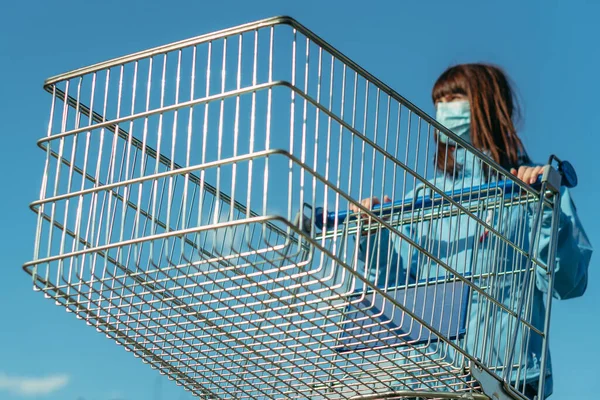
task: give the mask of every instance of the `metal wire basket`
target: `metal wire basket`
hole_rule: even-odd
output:
[[[527,347],[534,342],[547,349],[549,310],[542,322],[531,320],[533,282],[540,273],[552,282],[552,257],[542,261],[534,250],[543,215],[549,215],[551,229],[556,229],[558,191],[553,169],[547,167],[547,178],[538,190],[513,182],[506,172],[292,18],[278,17],[236,27],[111,60],[48,79],[44,87],[53,96],[48,134],[37,143],[47,155],[39,200],[31,204],[38,217],[34,258],[23,267],[33,277],[34,287],[201,398],[307,398],[314,399],[447,398],[524,398],[526,383],[543,389],[543,374],[532,383]],[[488,176],[485,185],[472,185],[462,176],[462,190],[447,191],[461,173],[441,178],[431,160],[439,131],[455,139],[465,159]],[[469,259],[458,249],[439,247],[454,234],[438,230],[442,219],[469,233]],[[411,249],[414,274],[401,275],[390,262],[398,245]],[[390,193],[392,202],[370,210],[358,205],[358,199]],[[363,213],[347,212],[355,204]],[[515,264],[502,263],[510,254]],[[505,354],[494,352],[500,342]],[[539,362],[545,372],[545,356]]]

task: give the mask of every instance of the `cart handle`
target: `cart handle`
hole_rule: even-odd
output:
[[[500,189],[505,193],[504,198],[510,198],[520,191],[520,186],[516,185],[514,181],[510,180],[501,180],[494,183],[477,186],[466,189],[461,189],[452,191],[448,191],[444,193],[446,197],[436,194],[432,197],[428,195],[375,205],[371,210],[384,216],[400,212],[410,212],[422,209],[450,204],[451,201],[475,201],[488,195],[492,191]],[[315,226],[320,230],[333,228],[336,223],[339,225],[343,224],[348,217],[355,219],[361,213],[355,213],[349,210],[334,212],[325,212],[324,207],[318,207],[314,209],[315,217]],[[561,161],[553,156],[554,159],[558,161],[558,172],[561,178],[560,185],[571,188],[576,186],[578,182],[577,176],[575,170],[568,161]],[[535,183],[530,186],[534,189],[540,190],[544,176],[540,175]],[[450,200],[446,199],[448,196]]]

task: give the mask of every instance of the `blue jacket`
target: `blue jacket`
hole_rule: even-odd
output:
[[[518,269],[527,267],[527,258],[521,253],[484,230],[476,221],[464,214],[456,216],[407,224],[397,228],[404,234],[458,272],[472,275],[474,283],[480,287],[489,287],[488,293],[505,306],[516,312],[519,297],[526,296],[527,312],[523,317],[539,330],[543,332],[545,313],[545,299],[549,284],[548,276],[544,268],[538,268],[530,285],[523,287],[524,273],[514,273]],[[423,255],[413,246],[396,234],[383,230],[378,234],[361,237],[358,259],[364,264],[367,260],[369,280],[380,287],[392,287],[445,275],[445,269]],[[562,187],[561,192],[559,227],[554,275],[553,298],[566,299],[580,296],[585,292],[592,249],[578,217],[569,190]],[[502,368],[507,362],[507,350],[510,346],[515,318],[472,291],[467,318],[467,333],[460,345],[472,355],[482,360],[487,366],[494,367],[500,377],[504,372]],[[489,212],[479,216],[528,253],[533,242],[532,227],[535,204],[505,207],[502,212]],[[519,333],[513,362],[521,367],[513,368],[511,379],[514,385],[532,384],[536,389],[541,367],[542,337],[523,328]],[[439,176],[429,182],[445,192],[484,184],[483,174],[472,154],[457,149],[456,160],[464,168],[456,179]],[[552,215],[551,210],[545,208],[539,233],[539,242],[535,253],[545,264],[548,258]],[[430,344],[426,352],[436,354],[450,363],[455,363],[456,353],[440,344]],[[548,359],[544,395],[549,396],[552,392],[552,367]],[[367,248],[371,257],[365,257]]]

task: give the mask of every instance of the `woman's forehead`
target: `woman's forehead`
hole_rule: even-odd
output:
[[[439,83],[434,87],[433,92],[433,98],[436,102],[443,98],[450,96],[457,96],[461,95],[463,96],[467,96],[467,90],[465,86],[462,82],[452,81],[447,81]]]
[[[451,94],[447,94],[440,97],[435,100],[435,104],[440,103],[457,101],[461,101],[468,100],[468,96],[466,94],[460,93],[449,93]]]

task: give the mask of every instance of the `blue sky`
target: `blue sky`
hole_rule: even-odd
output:
[[[485,61],[501,65],[510,74],[521,96],[525,114],[519,131],[532,158],[544,161],[551,152],[571,161],[578,170],[580,185],[573,191],[578,210],[594,247],[600,248],[600,215],[596,200],[600,195],[597,184],[600,114],[598,107],[600,56],[598,50],[600,3],[590,0],[556,0],[484,2],[478,1],[292,1],[197,1],[107,0],[103,1],[35,0],[4,3],[0,13],[0,42],[2,89],[0,108],[2,215],[0,249],[3,259],[0,286],[0,399],[94,400],[189,399],[193,397],[100,334],[32,290],[29,278],[19,267],[32,256],[35,217],[27,206],[38,194],[44,156],[34,143],[46,133],[50,97],[42,89],[42,82],[49,76],[125,54],[274,15],[291,15],[418,106],[431,114],[430,89],[437,76],[449,65],[461,62]],[[596,399],[592,384],[597,380],[600,351],[595,337],[599,324],[600,284],[596,255],[592,261],[588,291],[583,298],[553,303],[551,344],[555,376],[555,399]]]

